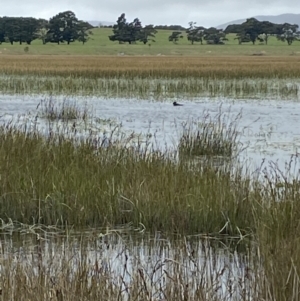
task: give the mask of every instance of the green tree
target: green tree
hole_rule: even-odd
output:
[[[78,41],[82,42],[82,44],[84,44],[90,39],[90,35],[93,35],[93,32],[90,30],[94,27],[92,26],[88,22],[80,21],[79,20],[78,27]]]
[[[257,40],[266,44],[267,44],[270,36],[276,36],[278,40],[285,41],[290,45],[296,40],[300,40],[300,33],[298,30],[298,25],[296,24],[293,25],[288,23],[282,24],[275,24],[266,20],[261,22],[254,18],[250,18],[243,23],[239,25],[234,24],[228,26],[225,30],[226,33],[236,33],[237,35],[236,39],[239,39],[239,44],[251,41],[254,45]]]
[[[226,34],[223,30],[212,27],[211,28],[205,29],[204,32],[204,40],[205,40],[207,44],[214,44],[219,45],[224,44],[224,41],[226,41]]]
[[[23,41],[24,42],[25,42],[29,45],[30,45],[32,41],[38,38],[37,31],[38,33],[39,27],[39,22],[37,19],[33,18],[21,18],[21,26],[20,24],[21,30],[21,35],[19,41],[21,45]]]
[[[17,18],[13,17],[3,17],[3,21],[4,25],[5,35],[8,41],[12,44],[17,41],[19,41],[21,28],[20,27],[20,22],[18,22]]]
[[[238,40],[239,45],[240,44],[250,42],[250,38],[246,35],[244,29],[241,24],[230,24],[232,25],[228,25],[224,31],[227,34],[231,33],[235,33],[236,35],[235,40]]]
[[[49,22],[48,36],[51,37],[51,40],[47,40],[47,42],[51,42],[59,44],[66,41],[68,45],[69,44],[75,41],[78,37],[78,28],[79,21],[76,17],[75,14],[71,11],[66,11],[58,14],[50,19]]]
[[[230,24],[232,25],[228,25],[224,31],[226,34],[233,33],[237,34],[241,32],[242,29],[241,24]]]
[[[186,30],[188,42],[189,41],[192,43],[190,44],[194,44],[194,42],[200,42],[202,46],[203,43],[204,33],[205,28],[201,26],[197,27],[196,24],[197,23],[192,21],[190,22],[189,23],[189,28]]]
[[[40,28],[42,23],[41,19],[37,19],[30,17],[26,18],[20,17],[4,17],[0,19],[0,43],[7,41],[11,43],[18,42],[21,44],[25,42],[30,45],[32,41],[38,38],[38,32]],[[43,22],[47,22],[45,19]]]
[[[145,44],[149,41],[147,40],[153,40],[156,31],[153,27],[153,25],[148,26],[144,28],[142,26],[141,21],[137,18],[135,18],[132,22],[128,23],[126,20],[125,15],[123,12],[118,19],[116,24],[113,27],[113,35],[110,35],[109,38],[112,41],[119,41],[119,43],[123,43],[127,42],[130,44],[137,43],[135,42],[140,41]]]
[[[64,41],[63,38],[63,32],[65,25],[65,21],[60,18],[60,14],[59,14],[55,16],[51,18],[50,18],[48,27],[46,43],[48,42],[55,43],[59,44]]]
[[[238,43],[241,44],[244,42],[249,42],[251,41],[254,45],[257,39],[258,40],[267,42],[267,40],[269,35],[273,30],[274,29],[272,23],[268,22],[261,22],[254,18],[249,18],[251,19],[248,19],[243,23],[239,25],[236,24],[230,25],[225,29],[225,33],[236,33],[237,35],[236,39],[240,42]]]
[[[298,30],[299,26],[296,24],[293,25],[288,23],[286,23],[281,26],[281,30],[280,31],[277,35],[277,39],[284,42],[286,41],[290,46],[294,41],[300,40],[300,33]]]
[[[134,43],[140,39],[142,27],[141,22],[138,18],[135,18],[132,22],[127,25],[127,38],[129,42],[129,44]]]
[[[0,17],[0,46],[4,41],[5,43],[5,30],[3,18]]]
[[[240,32],[239,34],[238,32],[235,38],[236,41],[237,39],[239,44],[245,43],[247,43],[251,42],[251,41],[248,35],[247,36],[244,32]]]
[[[267,46],[268,42],[269,36],[274,35],[276,34],[278,29],[277,28],[276,24],[272,23],[268,21],[263,21],[261,22],[262,34],[257,38],[264,41]]]
[[[157,32],[153,25],[147,25],[140,30],[139,35],[139,41],[143,42],[145,44],[149,42],[149,41],[154,42],[155,42],[155,35]]]
[[[180,31],[174,31],[168,38],[169,41],[174,43],[176,44],[178,42],[179,38],[183,38],[182,32]]]
[[[242,24],[243,32],[244,30],[244,35],[249,38],[253,45],[254,45],[259,36],[259,35],[263,34],[263,29],[261,24],[258,20],[254,18],[249,18],[251,19],[247,19],[247,21]]]
[[[39,29],[44,28],[49,28],[49,22],[48,20],[39,18],[37,21],[38,21],[38,25]]]
[[[130,45],[132,41],[132,38],[130,38],[130,34],[128,26],[128,24],[126,21],[125,15],[123,12],[118,18],[117,22],[118,23],[113,26],[113,35],[110,35],[109,38],[112,41],[119,41],[119,43],[121,43],[128,42]]]

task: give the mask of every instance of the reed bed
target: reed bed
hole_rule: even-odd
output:
[[[266,188],[263,193],[270,204],[263,209],[263,217],[256,219],[257,233],[257,240],[260,246],[260,253],[264,260],[264,270],[268,280],[269,292],[274,296],[276,296],[276,300],[299,300],[299,296],[300,247],[299,238],[297,234],[300,228],[300,209],[299,205],[300,195],[300,186],[299,171],[295,170],[295,163],[299,162],[298,156],[293,156],[287,165],[285,171],[280,170],[275,162],[271,162],[268,170],[263,171]]]
[[[123,77],[117,78],[94,78],[92,79],[80,77],[76,78],[72,77],[50,76],[46,77],[28,75],[0,76],[0,92],[7,94],[26,94],[73,95],[92,96],[127,98],[150,99],[161,100],[167,98],[174,98],[179,99],[187,97],[191,98],[204,97],[229,97],[237,99],[246,98],[267,98],[294,99],[299,97],[299,82],[295,79],[252,79],[248,78],[240,79],[224,79],[222,80],[210,78],[184,78],[180,79],[142,78],[138,77],[132,78]]]
[[[212,58],[186,57],[113,57],[79,56],[28,56],[0,56],[0,91],[4,93],[25,94],[39,94],[44,93],[53,94],[82,95],[100,95],[108,98],[112,97],[154,99],[208,96],[208,97],[259,98],[275,97],[282,98],[299,98],[299,83],[298,79],[300,75],[299,60],[294,57],[216,57]]]
[[[0,69],[2,75],[22,75],[45,76],[75,77],[92,78],[125,78],[129,79],[138,77],[141,78],[184,78],[188,77],[199,78],[226,79],[259,78],[299,78],[300,74],[300,63],[298,57],[293,56],[283,57],[255,57],[249,56],[237,57],[158,57],[140,56],[123,57],[79,56],[29,56],[25,55],[19,56],[14,56],[0,55]]]
[[[51,129],[47,139],[30,128],[18,129],[9,125],[0,126],[1,145],[0,150],[0,174],[6,174],[0,188],[1,201],[0,216],[4,221],[8,218],[27,224],[46,224],[73,225],[77,227],[113,226],[121,224],[132,223],[137,227],[145,227],[150,231],[160,230],[175,233],[196,233],[201,232],[218,233],[222,228],[224,233],[233,234],[239,233],[237,229],[246,229],[251,220],[251,209],[248,205],[250,192],[242,187],[249,185],[248,180],[238,181],[240,175],[231,175],[224,172],[216,174],[214,168],[207,168],[205,172],[196,173],[186,168],[186,162],[177,163],[172,155],[151,149],[147,142],[142,144],[135,142],[135,147],[128,147],[128,140],[124,141],[112,138],[107,141],[107,137],[98,138],[93,135],[77,139],[73,130],[68,137],[56,133]],[[242,197],[245,201],[237,203],[237,194]],[[241,209],[242,213],[237,217],[236,213]],[[211,211],[206,211],[207,206],[211,207]]]
[[[115,137],[106,138],[91,134],[79,139],[73,131],[63,135],[58,132],[46,136],[26,126],[7,124],[0,127],[0,184],[0,213],[2,233],[13,233],[20,224],[19,233],[33,233],[37,238],[35,249],[26,254],[24,244],[21,253],[12,253],[4,246],[8,237],[1,241],[1,267],[0,280],[2,299],[7,300],[14,298],[20,300],[35,299],[72,300],[96,299],[117,300],[240,300],[299,300],[300,243],[297,234],[300,228],[300,189],[299,174],[293,168],[293,163],[299,159],[295,155],[285,171],[279,170],[276,164],[271,164],[269,169],[262,170],[263,180],[242,173],[237,169],[225,171],[205,163],[198,169],[191,169],[185,160],[176,161],[176,154],[154,150],[149,144],[131,143],[131,137]],[[174,248],[178,253],[157,254],[159,259],[152,259],[147,265],[141,261],[150,250],[140,256],[132,255],[125,246],[113,254],[108,264],[107,250],[111,250],[114,243],[109,241],[107,232],[122,232],[124,228],[139,233],[164,233],[168,237],[196,234],[197,239],[213,239],[224,246],[231,240],[235,242],[234,249],[242,248],[247,255],[246,261],[241,262],[228,253],[221,258],[230,258],[225,262],[213,256],[208,246],[195,247],[184,243]],[[55,249],[48,233],[70,233],[71,229],[83,230],[87,228],[96,236],[92,238],[83,233],[89,243],[95,244],[87,246],[77,240],[75,246],[68,247],[69,238]],[[111,263],[120,260],[117,273]],[[171,250],[170,240],[161,240],[168,245],[166,249]],[[107,231],[93,229],[106,226]],[[199,249],[209,253],[200,254]]]
[[[0,150],[0,174],[5,176],[1,182],[0,189],[1,200],[0,217],[6,222],[13,220],[26,224],[38,224],[66,226],[71,225],[79,229],[83,227],[113,227],[130,223],[137,227],[144,227],[151,232],[160,231],[171,233],[209,233],[213,235],[246,235],[256,233],[256,223],[270,207],[275,208],[281,204],[289,204],[291,200],[297,200],[297,180],[282,187],[285,182],[279,181],[279,177],[265,183],[240,171],[237,166],[232,170],[221,168],[200,160],[197,168],[190,168],[190,159],[194,157],[187,145],[182,144],[178,151],[189,155],[186,159],[177,160],[177,152],[161,151],[154,149],[149,140],[134,138],[134,133],[125,136],[116,130],[106,133],[97,133],[85,128],[85,134],[80,134],[66,123],[65,127],[58,122],[56,127],[49,122],[49,129],[40,133],[37,125],[8,124],[0,126],[1,145]],[[237,132],[232,121],[224,135],[223,143],[236,147]],[[202,130],[209,145],[214,145],[208,139],[215,139],[219,142],[219,137],[210,136],[211,129],[207,127]],[[270,182],[275,184],[270,187]]]

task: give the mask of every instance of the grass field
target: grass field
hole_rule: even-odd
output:
[[[73,43],[69,45],[65,44],[60,45],[52,44],[42,45],[41,41],[37,40],[28,46],[28,54],[43,55],[132,55],[161,56],[159,55],[174,56],[247,56],[253,55],[276,56],[286,56],[293,55],[300,56],[300,42],[295,42],[290,46],[285,43],[279,41],[274,37],[270,37],[268,45],[260,44],[255,45],[249,44],[238,45],[237,40],[234,40],[235,34],[228,35],[229,41],[224,45],[201,45],[198,43],[192,46],[186,38],[186,34],[183,33],[184,38],[179,40],[177,44],[168,41],[168,37],[172,31],[166,30],[159,30],[156,36],[156,41],[151,43],[151,46],[140,43],[134,45],[124,44],[118,44],[118,42],[111,42],[107,36],[112,35],[112,30],[108,28],[95,28],[90,40],[84,45],[78,42]],[[0,55],[9,54],[25,54],[24,48],[28,45],[24,44],[22,45],[16,44],[12,45],[5,43],[0,46]]]

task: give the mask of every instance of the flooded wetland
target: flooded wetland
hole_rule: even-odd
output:
[[[1,59],[0,90],[0,198],[0,300],[251,300],[300,300],[300,246],[298,234],[300,227],[300,200],[299,161],[300,134],[299,121],[300,108],[299,97],[300,74],[296,58],[239,58],[235,59],[167,58],[120,58],[116,59],[88,58],[74,67],[74,58],[54,59],[17,58],[19,69]],[[174,100],[183,106],[173,106]]]

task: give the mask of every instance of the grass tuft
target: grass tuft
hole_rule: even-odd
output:
[[[66,121],[75,120],[79,120],[86,121],[89,116],[89,111],[86,103],[82,109],[75,101],[65,99],[61,102],[54,99],[52,97],[41,100],[37,107],[38,111],[38,115],[43,118],[45,118],[51,121],[58,120]]]
[[[241,113],[236,116],[234,120],[226,120],[227,118],[223,113],[219,113],[217,116],[213,117],[208,114],[204,115],[204,119],[199,122],[185,123],[183,126],[183,132],[179,141],[178,149],[180,156],[216,156],[231,157],[236,154],[238,143],[238,133],[237,129],[238,123],[241,117]]]

